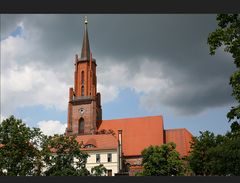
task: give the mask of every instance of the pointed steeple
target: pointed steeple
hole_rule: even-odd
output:
[[[87,23],[87,17],[85,17],[85,22],[84,20],[85,25],[84,30],[84,34],[82,48],[81,56],[80,61],[90,60],[90,47],[88,35],[87,26],[88,21]]]

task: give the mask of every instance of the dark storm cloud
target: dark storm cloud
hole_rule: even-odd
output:
[[[199,83],[191,84],[192,87],[187,87],[186,85],[186,90],[183,91],[185,92],[181,92],[177,95],[170,97],[165,98],[163,101],[166,105],[171,106],[183,114],[196,114],[201,112],[207,108],[217,107],[221,107],[227,105],[232,104],[233,99],[231,96],[231,89],[228,85],[228,79],[219,79],[218,81],[213,79],[211,82],[213,83],[209,86],[203,82],[199,84],[202,84],[198,87]],[[210,81],[204,81],[207,83]]]
[[[161,63],[161,70],[165,76],[175,83],[175,90],[181,87],[181,92],[175,92],[173,96],[167,95],[159,101],[155,101],[157,106],[163,104],[189,112],[194,112],[193,109],[200,111],[210,107],[214,107],[231,103],[233,100],[231,96],[231,89],[228,84],[228,80],[234,69],[231,57],[220,52],[215,56],[210,56],[207,41],[207,35],[216,29],[216,15],[180,15],[88,15],[89,22],[88,26],[90,41],[90,46],[100,68],[106,61],[106,59],[112,59],[109,64],[119,64],[117,62],[127,65],[131,76],[139,72],[140,67],[145,57],[152,62]],[[5,22],[4,27],[13,27],[13,23],[22,20],[24,24],[24,28],[31,31],[39,37],[36,48],[38,51],[37,56],[48,66],[55,68],[67,67],[69,78],[72,73],[72,64],[76,53],[80,54],[83,32],[83,15],[12,15],[7,17]],[[157,74],[154,75],[149,69],[149,75],[153,74],[151,77],[157,77]],[[161,92],[153,94],[161,97]],[[5,29],[9,32],[9,28]],[[4,20],[5,14],[2,18]]]

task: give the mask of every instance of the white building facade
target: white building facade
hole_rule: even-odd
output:
[[[92,167],[99,166],[101,163],[107,170],[107,174],[106,172],[105,176],[115,176],[116,173],[118,173],[118,149],[117,138],[111,134],[97,134],[93,135],[80,135],[76,137],[76,139],[82,147],[81,150],[89,155],[87,159],[86,167],[89,172],[91,172]]]
[[[106,172],[105,176],[114,176],[118,171],[118,164],[117,149],[108,149],[110,150],[104,149],[106,150],[91,150],[85,151],[89,156],[87,159],[86,167],[89,172],[91,172],[91,169],[96,166],[99,166],[101,163],[107,170],[107,174]]]

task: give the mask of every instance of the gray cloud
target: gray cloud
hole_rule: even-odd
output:
[[[216,107],[220,107],[232,104],[233,99],[231,96],[231,88],[225,85],[228,84],[228,80],[218,80],[220,81],[215,80],[213,84],[210,85],[206,82],[204,86],[201,84],[191,84],[191,86],[188,84],[181,85],[177,84],[176,85],[173,90],[176,90],[176,92],[170,90],[165,95],[160,92],[156,92],[151,95],[147,95],[142,98],[142,105],[146,106],[150,108],[150,110],[156,111],[163,105],[173,108],[176,113],[182,115],[192,115],[200,113],[209,108]]]
[[[147,92],[142,99],[143,105],[150,105],[156,107],[163,104],[172,108],[180,113],[188,114],[200,112],[208,108],[226,105],[233,102],[231,95],[231,89],[228,84],[228,80],[234,69],[231,57],[219,51],[215,56],[210,56],[207,43],[207,37],[216,27],[215,15],[184,15],[88,15],[89,23],[88,27],[89,29],[90,45],[93,53],[93,57],[97,59],[98,69],[100,72],[106,72],[107,66],[116,65],[120,62],[128,68],[128,75],[126,79],[130,79],[141,73],[143,77],[156,78],[166,78],[174,84],[170,92],[164,91],[167,95],[163,95],[163,89]],[[83,15],[1,15],[1,30],[5,36],[11,31],[18,22],[22,21],[26,32],[26,36],[30,37],[29,42],[33,45],[31,59],[21,61],[24,65],[34,61],[34,57],[37,61],[41,61],[46,68],[52,68],[61,80],[69,84],[73,83],[73,66],[74,56],[76,53],[80,54],[83,32]],[[144,63],[145,58],[150,61],[150,66],[145,66],[145,70],[141,67]],[[129,82],[128,87],[135,84],[137,82]],[[160,98],[157,102],[153,97]],[[99,75],[99,79],[104,78]],[[100,81],[102,85],[105,81]],[[115,82],[110,82],[113,86]],[[115,85],[119,85],[116,81]]]
[[[0,38],[1,40],[7,37],[11,32],[15,30],[17,24],[22,20],[22,16],[18,16],[11,14],[7,15],[6,13],[5,15],[1,14],[0,16],[0,20],[1,24],[0,27],[1,31]]]

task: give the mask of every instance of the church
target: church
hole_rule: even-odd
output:
[[[119,174],[135,175],[135,173],[142,170],[141,161],[141,151],[151,145],[157,145],[159,146],[165,143],[172,142],[176,143],[176,149],[182,157],[187,156],[190,150],[190,143],[192,135],[186,128],[172,129],[164,129],[163,117],[161,115],[157,116],[152,116],[129,118],[106,120],[102,119],[101,94],[97,90],[97,75],[96,70],[97,64],[96,60],[92,56],[89,40],[87,26],[88,22],[85,17],[84,28],[84,34],[81,55],[75,55],[74,87],[69,88],[68,119],[66,131],[66,135],[77,135],[77,140],[81,145],[81,149],[90,155],[87,161],[86,167],[89,171],[93,167],[102,164],[107,168],[107,175],[112,176]]]

